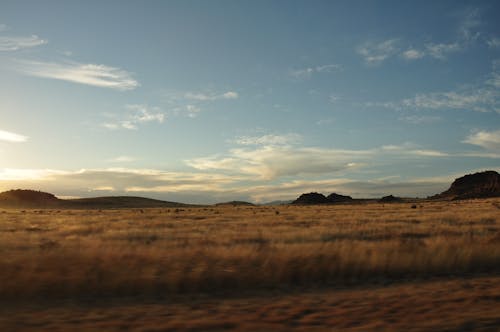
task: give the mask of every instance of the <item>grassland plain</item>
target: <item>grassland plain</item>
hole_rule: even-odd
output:
[[[0,306],[3,313],[0,323],[6,330],[92,330],[118,330],[123,329],[154,330],[323,330],[330,328],[345,330],[433,330],[473,330],[496,331],[500,328],[500,198],[464,201],[418,202],[412,209],[411,203],[274,207],[230,206],[187,208],[162,208],[118,210],[0,210]]]

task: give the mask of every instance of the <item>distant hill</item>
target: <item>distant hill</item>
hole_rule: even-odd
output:
[[[386,203],[398,202],[402,202],[403,200],[402,198],[391,195],[387,195],[389,196],[385,196],[380,199],[379,198],[379,202]]]
[[[11,190],[0,193],[0,207],[12,207],[21,208],[25,207],[27,208],[31,207],[35,208],[40,207],[57,207],[63,202],[52,194],[40,191],[19,189],[14,189],[16,190]]]
[[[88,209],[95,208],[139,208],[162,207],[185,207],[190,205],[186,204],[159,200],[141,197],[129,196],[108,196],[104,197],[86,198],[63,200],[68,207]]]
[[[9,208],[60,208],[83,209],[96,209],[119,208],[139,208],[162,207],[184,207],[192,205],[140,197],[128,196],[115,196],[90,198],[72,199],[65,200],[57,198],[54,194],[33,190],[17,189],[0,193],[0,207]]]
[[[217,206],[255,206],[255,204],[249,202],[243,201],[228,201],[230,202],[225,202],[214,204]]]
[[[449,189],[430,198],[445,199],[455,199],[453,200],[462,199],[479,198],[496,197],[500,197],[500,174],[495,171],[485,171],[472,174],[469,174],[454,180]]]
[[[272,201],[260,204],[260,205],[269,206],[283,205],[292,204],[294,200],[274,200],[276,201]]]

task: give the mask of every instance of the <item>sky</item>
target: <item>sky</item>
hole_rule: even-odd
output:
[[[409,197],[425,197],[445,190],[456,177],[483,170],[500,170],[500,1],[258,1],[192,1],[47,1],[0,0],[0,191],[19,188],[47,191],[64,198],[121,195],[141,196],[190,203],[212,203],[233,200],[263,202],[294,199],[303,192],[341,193],[355,197],[379,197],[390,194]]]

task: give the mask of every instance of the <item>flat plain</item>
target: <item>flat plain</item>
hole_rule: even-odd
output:
[[[500,325],[500,198],[456,201],[422,201],[386,204],[379,203],[300,206],[232,206],[99,210],[34,210],[0,209],[0,329],[4,331],[130,330],[147,331],[206,331],[235,330],[252,331],[323,330],[378,331],[499,331]]]

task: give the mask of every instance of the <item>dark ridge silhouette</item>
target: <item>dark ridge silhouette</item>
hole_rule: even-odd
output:
[[[118,208],[139,208],[162,207],[181,207],[196,206],[193,205],[132,196],[121,196],[99,197],[92,198],[70,199],[66,200],[57,198],[55,195],[48,193],[39,191],[31,190],[16,189],[0,193],[0,207],[7,208],[56,208],[79,209],[95,209]]]
[[[337,194],[338,193],[332,193],[326,197],[332,203],[350,202],[353,201],[353,198],[349,196]]]
[[[0,193],[0,206],[11,207],[36,207],[40,208],[45,207],[56,207],[60,205],[62,201],[52,194],[44,192],[32,190],[18,189],[14,189],[16,190],[11,190]]]
[[[270,206],[285,205],[292,204],[294,200],[276,200],[268,202],[266,202],[259,205]]]
[[[228,201],[230,202],[225,202],[214,204],[217,206],[255,206],[255,204],[249,202],[243,201]]]
[[[312,193],[307,193],[303,194],[298,198],[294,201],[293,200],[292,204],[301,205],[325,204],[331,203],[324,195],[316,192],[310,192]]]
[[[159,200],[141,197],[129,196],[107,196],[103,197],[86,198],[63,200],[69,207],[76,208],[92,209],[93,208],[137,208],[160,207],[186,207],[192,205],[186,204]]]
[[[463,176],[454,180],[449,189],[439,194],[430,198],[459,200],[460,199],[482,198],[493,197],[500,197],[500,175],[497,171],[488,171],[480,172]]]
[[[393,196],[394,195],[387,195],[389,196],[385,196],[380,199],[379,202],[385,203],[398,202],[402,202],[403,200],[402,198]]]

